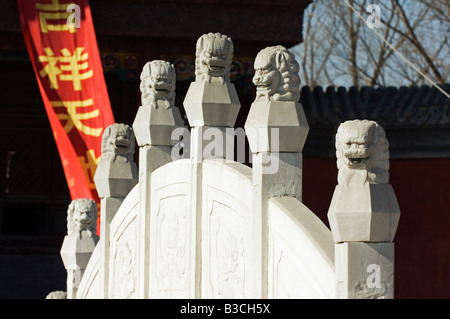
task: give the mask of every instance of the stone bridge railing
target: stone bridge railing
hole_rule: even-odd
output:
[[[258,90],[244,126],[252,154],[252,168],[235,161],[235,152],[245,152],[239,141],[243,130],[233,130],[240,105],[234,86],[229,79],[229,69],[233,52],[233,42],[227,36],[211,33],[202,36],[196,44],[196,81],[192,83],[183,103],[191,128],[184,128],[178,108],[174,106],[175,70],[169,62],[156,60],[146,64],[141,75],[142,102],[132,126],[117,123],[106,130],[103,137],[102,157],[95,175],[95,182],[101,199],[100,240],[87,225],[89,210],[88,204],[76,210],[78,232],[68,232],[61,251],[68,274],[68,298],[393,298],[394,272],[394,237],[400,214],[395,195],[388,181],[388,145],[383,129],[372,121],[351,121],[341,124],[336,141],[339,176],[328,214],[331,231],[302,202],[302,151],[309,129],[299,98],[299,66],[293,54],[281,46],[267,47],[256,56],[254,82]],[[135,141],[139,147],[139,169],[133,161]],[[235,149],[235,134],[239,143]]]

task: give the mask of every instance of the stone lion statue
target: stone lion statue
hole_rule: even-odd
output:
[[[230,82],[230,68],[232,61],[234,48],[232,40],[228,36],[217,33],[209,33],[203,35],[197,40],[196,47],[195,73],[196,77],[196,81],[207,81],[205,82],[217,81],[221,83]]]
[[[67,226],[69,236],[79,236],[81,239],[82,232],[86,232],[90,237],[96,236],[97,221],[98,215],[98,209],[97,204],[94,200],[85,198],[77,199],[71,201],[68,207]]]
[[[123,158],[125,162],[132,162],[135,151],[135,137],[132,128],[126,124],[122,124],[116,123],[107,127],[104,132],[102,137],[101,152],[101,160],[108,160],[115,161],[118,157]]]
[[[338,183],[346,185],[355,181],[362,183],[367,182],[381,184],[387,184],[389,177],[389,152],[388,150],[389,144],[386,138],[384,129],[374,121],[364,120],[351,120],[343,123],[339,126],[336,136],[336,148],[337,166],[339,171],[338,176]]]
[[[278,45],[265,48],[257,54],[254,64],[255,74],[253,78],[253,82],[257,88],[255,101],[263,97],[268,100],[277,101],[293,101],[298,102],[300,95],[300,78],[298,74],[300,68],[298,63],[295,58],[295,55],[282,46]]]
[[[141,101],[142,105],[151,104],[154,108],[158,108],[158,102],[161,102],[167,109],[174,105],[175,97],[176,75],[174,66],[169,62],[161,60],[153,60],[145,64],[141,73],[140,78],[141,82],[140,86],[141,96]]]

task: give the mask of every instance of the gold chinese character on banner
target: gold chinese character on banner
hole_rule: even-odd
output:
[[[88,53],[83,53],[84,49],[83,47],[77,47],[73,53],[73,54],[66,48],[61,50],[61,56],[56,56],[51,48],[44,48],[45,55],[40,55],[38,58],[39,62],[48,63],[39,72],[39,74],[42,78],[48,75],[51,89],[58,89],[58,81],[73,81],[73,86],[75,91],[81,91],[81,80],[87,79],[93,77],[93,70],[87,70],[89,66],[88,63]]]
[[[83,170],[90,189],[96,189],[95,183],[93,181],[96,169],[101,157],[96,157],[95,155],[95,151],[92,149],[90,149],[86,151],[86,156],[79,156],[78,158]]]
[[[67,23],[67,19],[72,13],[71,11],[67,12],[67,7],[74,4],[73,2],[60,4],[58,0],[52,0],[50,4],[40,3],[36,3],[36,8],[39,13],[39,18],[40,28],[42,33],[48,33],[48,31],[69,31],[72,33],[76,32],[76,28],[73,24]],[[60,24],[50,23],[49,24],[48,20],[59,20]],[[64,19],[64,22],[60,21]]]
[[[63,113],[57,114],[58,119],[62,120],[66,120],[64,127],[65,132],[68,133],[72,130],[74,126],[80,131],[87,135],[91,136],[98,137],[102,134],[104,128],[93,128],[87,125],[83,124],[82,120],[87,120],[92,119],[98,117],[100,114],[99,108],[92,111],[83,113],[78,113],[77,110],[79,108],[83,108],[88,107],[94,105],[93,99],[86,99],[88,100],[76,101],[50,101],[51,105],[55,108],[60,107],[65,107],[67,111],[67,114]]]
[[[94,181],[95,169],[96,171],[98,163],[100,160],[100,156],[98,157],[95,156],[95,151],[93,150],[87,150],[86,152],[86,156],[78,156],[78,160],[79,160],[82,168],[90,189],[96,189]]]

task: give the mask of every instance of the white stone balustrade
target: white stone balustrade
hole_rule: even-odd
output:
[[[190,128],[185,128],[175,101],[175,69],[169,62],[158,60],[147,62],[141,75],[142,104],[138,110],[132,127],[116,124],[105,132],[102,156],[94,179],[102,200],[100,243],[93,253],[79,291],[68,291],[68,298],[367,298],[393,298],[393,241],[400,213],[393,189],[388,183],[388,145],[382,128],[370,121],[354,121],[342,124],[336,137],[339,176],[328,214],[331,230],[302,203],[302,150],[310,130],[299,98],[299,65],[292,53],[282,46],[266,47],[254,58],[256,95],[245,124],[245,131],[233,129],[241,105],[234,86],[230,81],[230,69],[234,47],[230,37],[217,33],[208,33],[199,38],[196,45],[196,80],[192,82],[183,102]],[[252,154],[252,168],[234,160],[234,136],[238,133],[237,152],[245,152],[241,134],[247,136]],[[78,274],[70,269],[87,267],[76,254],[78,247],[72,245],[63,258],[69,275]],[[139,147],[139,170],[131,158],[132,132]],[[178,157],[178,151],[189,146],[189,156]],[[95,241],[90,240],[89,252],[95,247]],[[185,132],[183,143],[179,143],[179,136]]]

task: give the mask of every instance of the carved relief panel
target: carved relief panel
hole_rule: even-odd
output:
[[[212,294],[214,298],[245,298],[245,293],[244,285],[245,283],[245,269],[250,266],[246,264],[245,255],[246,251],[245,247],[246,241],[244,229],[245,219],[237,212],[225,204],[213,200],[211,210],[209,216],[210,245],[207,253],[210,257],[208,261],[210,270],[208,280],[211,285]]]
[[[251,212],[252,198],[252,189],[247,171],[236,163],[229,166],[219,164],[216,160],[204,162],[203,172],[202,191],[203,200],[202,207],[202,298],[251,298],[253,291],[253,281],[255,270],[254,250],[257,249],[251,240],[253,216]]]
[[[196,272],[195,268],[196,254],[196,243],[195,236],[196,223],[195,214],[191,208],[191,186],[190,160],[179,160],[168,164],[152,172],[151,183],[150,241],[149,278],[149,298],[195,298],[195,282]]]
[[[112,236],[110,244],[110,262],[109,297],[112,299],[132,299],[137,297],[136,262],[137,235],[136,208],[121,219],[119,213],[115,217],[114,222],[118,222],[111,224],[112,232]]]
[[[181,292],[185,290],[186,275],[187,262],[186,257],[187,240],[188,228],[186,212],[186,195],[175,195],[160,199],[159,204],[159,209],[156,216],[156,237],[157,241],[155,266],[156,270],[156,282],[157,290],[162,292],[179,291]]]

